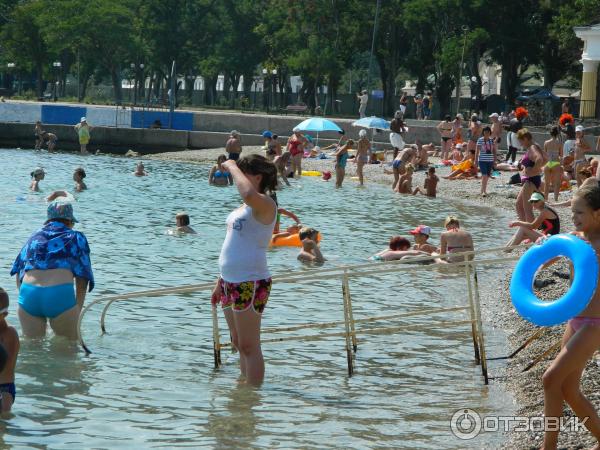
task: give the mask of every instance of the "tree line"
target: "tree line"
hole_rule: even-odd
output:
[[[539,67],[539,77],[548,89],[561,79],[580,76],[581,43],[574,35],[572,27],[600,22],[600,0],[379,0],[1,0],[0,5],[0,60],[5,68],[12,61],[18,70],[34,75],[38,97],[42,95],[45,80],[57,78],[64,88],[67,75],[77,73],[80,101],[92,81],[111,80],[117,104],[122,100],[121,79],[150,80],[150,88],[143,91],[148,97],[170,83],[172,60],[177,62],[177,76],[192,80],[197,76],[204,77],[206,102],[216,102],[218,76],[224,76],[224,90],[232,99],[242,95],[250,96],[251,84],[266,69],[268,74],[277,71],[269,81],[276,84],[283,103],[291,90],[290,75],[300,75],[302,80],[300,96],[311,108],[316,105],[319,86],[326,86],[331,110],[338,90],[347,85],[349,70],[355,90],[377,86],[384,90],[384,112],[391,115],[397,107],[396,96],[400,82],[407,79],[416,80],[418,92],[432,90],[443,114],[451,109],[451,96],[460,74],[477,79],[471,88],[481,93],[482,83],[478,69],[480,61],[499,64],[502,72],[501,94],[512,104],[525,72],[532,67]],[[193,83],[186,83],[185,95],[191,97]],[[53,70],[52,61],[61,61],[60,71]],[[371,47],[373,51],[372,72],[368,66]],[[242,92],[237,91],[242,78]]]

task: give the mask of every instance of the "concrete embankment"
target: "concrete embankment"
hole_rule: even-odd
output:
[[[306,118],[302,116],[285,116],[232,112],[206,111],[177,111],[176,130],[148,129],[147,125],[156,116],[164,125],[169,122],[163,116],[167,113],[155,111],[145,111],[139,120],[134,120],[141,112],[122,108],[82,105],[40,104],[32,102],[0,103],[0,145],[8,147],[32,148],[35,141],[33,129],[36,120],[42,120],[44,129],[57,135],[59,141],[56,148],[64,150],[75,150],[79,148],[73,125],[79,121],[79,117],[86,114],[92,128],[90,151],[124,153],[131,149],[146,154],[161,152],[223,147],[231,130],[240,132],[243,145],[262,145],[264,141],[260,134],[267,129],[280,136],[283,143],[293,128]],[[440,136],[435,126],[437,121],[428,122],[408,120],[409,131],[405,137],[407,143],[418,142],[439,144]],[[348,137],[356,139],[361,128],[351,126],[355,119],[333,119],[345,132]],[[374,140],[378,148],[389,148],[389,132],[374,132]],[[319,134],[319,144],[323,146],[337,141],[340,135],[334,131]],[[534,133],[534,139],[541,144],[548,138],[547,133]],[[587,137],[591,147],[595,148],[594,137]],[[109,124],[115,116],[117,127]],[[499,146],[505,148],[505,138]]]

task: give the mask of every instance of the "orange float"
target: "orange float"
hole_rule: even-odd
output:
[[[295,234],[291,235],[277,238],[276,239],[273,237],[270,243],[270,246],[275,247],[302,247],[302,243],[300,239],[299,234]],[[321,242],[321,235],[319,232],[317,238],[317,243]]]

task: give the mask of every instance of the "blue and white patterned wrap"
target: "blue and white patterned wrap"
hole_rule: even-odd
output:
[[[89,292],[94,289],[94,280],[90,257],[90,249],[86,237],[80,232],[72,230],[61,222],[51,221],[34,233],[23,247],[13,264],[10,275],[18,274],[21,281],[26,271],[32,270],[68,269],[76,276],[89,280]]]

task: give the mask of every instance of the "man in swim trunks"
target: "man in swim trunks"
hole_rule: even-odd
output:
[[[19,337],[16,329],[9,324],[6,320],[8,313],[9,303],[9,299],[8,295],[4,289],[0,288],[0,409],[2,413],[9,412],[15,400],[16,393],[15,384],[15,369],[20,346]]]
[[[430,244],[426,241],[429,239],[431,232],[431,227],[424,225],[419,225],[414,229],[409,232],[414,237],[415,243],[412,248],[413,250],[422,251],[430,254],[438,251],[437,247]]]
[[[390,130],[391,132],[389,136],[391,145],[394,149],[394,157],[395,159],[398,153],[405,145],[402,136],[406,132],[406,128],[404,123],[402,119],[402,115],[401,111],[396,111],[393,119],[390,124]]]
[[[497,146],[499,146],[500,142],[501,142],[502,130],[502,124],[497,113],[492,113],[489,117],[491,121],[491,138],[495,140]]]
[[[401,175],[405,174],[407,164],[412,163],[417,154],[418,149],[416,145],[411,145],[413,146],[406,147],[399,153],[397,155],[392,164],[394,179],[393,183],[392,188],[395,191]]]
[[[242,151],[242,148],[239,134],[236,130],[232,130],[229,138],[226,143],[225,150],[228,155],[228,159],[236,161],[238,160]]]

